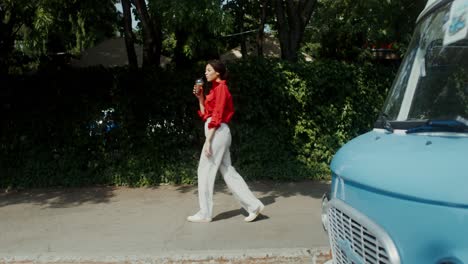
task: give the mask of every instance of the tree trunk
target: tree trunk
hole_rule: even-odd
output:
[[[189,35],[185,30],[181,29],[176,29],[175,32],[176,45],[174,49],[174,61],[176,65],[176,67],[182,67],[187,64],[189,60],[188,59],[184,52],[184,47],[187,42]]]
[[[246,59],[248,55],[248,52],[246,44],[246,39],[244,34],[242,34],[243,31],[244,33],[244,12],[242,11],[237,14],[237,23],[239,26],[239,32],[241,32],[241,34],[239,37],[240,39],[240,43],[242,59]],[[240,9],[242,10],[242,8]]]
[[[277,19],[277,24],[281,49],[281,57],[286,60],[296,62],[298,58],[298,53],[303,36],[305,28],[309,21],[312,14],[316,7],[317,0],[275,0],[275,7]]]
[[[263,53],[264,33],[264,29],[266,18],[266,11],[268,0],[263,0],[260,5],[261,5],[261,11],[260,18],[259,29],[257,35],[257,54],[259,57],[263,57]]]
[[[143,52],[143,67],[154,65],[160,65],[160,59],[162,47],[162,33],[160,20],[157,14],[152,20],[148,12],[145,0],[134,0],[134,2],[142,23],[143,37],[144,41]]]
[[[246,42],[246,37],[245,39],[244,34],[240,35],[240,43],[241,49],[242,59],[246,59],[248,55],[248,52]]]
[[[123,12],[124,28],[124,35],[127,54],[129,66],[131,70],[139,68],[138,67],[138,63],[134,45],[134,36],[132,28],[131,10],[131,6],[129,0],[121,0],[122,8]]]
[[[274,0],[275,2],[275,8],[277,19],[278,34],[280,43],[281,53],[281,59],[285,59],[289,56],[287,56],[287,52],[290,51],[288,37],[289,39],[289,29],[287,24],[286,23],[286,18],[284,12],[283,0]]]
[[[236,7],[235,6],[234,19],[234,30],[240,33],[234,38],[239,41],[240,48],[241,48],[240,52],[243,60],[244,59],[246,58],[248,54],[245,35],[244,30],[244,19],[245,13],[244,11],[247,5],[248,0],[236,0],[235,2],[234,0]]]

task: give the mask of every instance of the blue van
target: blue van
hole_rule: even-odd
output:
[[[430,0],[418,18],[413,37],[382,110],[373,130],[350,141],[336,153],[331,163],[332,178],[330,192],[324,195],[322,206],[322,221],[329,237],[333,258],[330,262],[336,264],[362,264],[366,263],[385,264],[468,264],[468,27],[468,0]]]

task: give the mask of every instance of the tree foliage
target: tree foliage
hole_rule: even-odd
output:
[[[390,47],[403,55],[413,30],[415,19],[425,4],[425,0],[356,0],[264,0],[260,1],[246,0],[203,0],[199,1],[181,0],[166,1],[160,0],[126,0],[135,15],[139,25],[136,31],[136,38],[132,39],[129,17],[126,13],[126,24],[122,24],[122,15],[118,15],[115,5],[120,0],[105,0],[101,1],[85,0],[2,0],[0,4],[0,55],[3,59],[0,66],[4,70],[10,65],[21,64],[20,57],[40,58],[50,54],[62,52],[76,55],[102,40],[114,36],[123,25],[127,25],[125,35],[132,64],[135,62],[131,47],[140,40],[144,48],[144,65],[159,65],[159,55],[163,54],[172,58],[178,66],[186,66],[197,60],[215,57],[232,47],[240,44],[244,58],[250,53],[246,51],[247,43],[257,43],[257,55],[262,55],[264,24],[273,25],[273,33],[280,39],[282,59],[295,61],[300,48],[316,57],[342,59],[351,61],[366,58],[366,51],[371,47]]]
[[[22,36],[20,30],[24,27],[33,27],[33,18],[35,11],[34,5],[30,1],[24,0],[20,0],[16,1],[12,0],[5,0],[0,2],[0,73],[7,71],[10,64],[15,63],[14,58],[18,52],[15,48],[15,41]]]
[[[390,48],[395,50],[402,55],[405,51],[410,39],[415,23],[417,17],[422,10],[426,1],[424,0],[389,0],[385,1],[375,0],[359,0],[355,1],[347,0],[336,1],[332,0],[320,0],[317,11],[313,14],[315,19],[311,22],[306,35],[306,44],[315,56],[337,59],[354,60],[359,60],[366,56],[366,51],[370,48]],[[313,43],[318,44],[319,48],[311,48]]]
[[[75,0],[71,1],[55,0],[37,0],[33,1],[19,0],[3,0],[0,5],[0,14],[2,38],[0,44],[2,57],[9,58],[16,51],[31,57],[38,58],[60,53],[78,54],[85,49],[91,47],[98,42],[115,35],[117,26],[117,12],[115,8],[115,0],[96,1],[90,0]]]
[[[227,39],[229,46],[240,46],[243,58],[247,57],[250,53],[247,49],[247,42],[251,43],[255,42],[257,47],[257,55],[261,57],[263,54],[264,32],[265,25],[274,23],[273,1],[269,0],[263,0],[259,1],[253,0],[228,0],[223,7],[223,10],[231,16],[234,22],[231,29],[232,36]]]
[[[202,72],[206,60],[215,57],[234,45],[257,42],[257,54],[261,55],[262,33],[265,24],[275,25],[271,34],[281,39],[282,60],[248,58],[228,64],[232,76],[229,83],[237,109],[233,121],[233,158],[248,179],[292,180],[327,176],[327,165],[336,150],[346,141],[370,128],[381,106],[394,74],[394,67],[367,63],[366,48],[390,43],[403,53],[417,15],[422,10],[423,1],[395,0],[356,0],[226,0],[123,0],[125,14],[118,14],[115,7],[117,0],[0,0],[0,84],[0,104],[5,121],[0,124],[0,187],[76,186],[102,184],[141,186],[162,183],[194,183],[200,148],[203,143],[203,130],[196,114],[197,105],[190,91],[193,79]],[[45,67],[53,54],[64,53],[77,54],[100,41],[115,35],[124,26],[129,55],[135,58],[133,43],[144,43],[144,69],[137,69],[133,60],[134,69],[94,67],[79,69],[65,67],[23,75],[2,73],[21,73],[17,65],[34,64]],[[161,54],[171,57],[178,67],[157,68]],[[315,57],[313,62],[295,61],[301,48]],[[133,12],[138,22],[137,29],[131,29],[129,11]],[[114,109],[114,120],[101,116]],[[249,54],[243,46],[243,56]],[[108,121],[116,126],[107,127]]]
[[[222,50],[222,43],[220,36],[226,32],[231,24],[230,17],[223,13],[222,6],[222,1],[216,0],[201,0],[197,1],[185,0],[175,0],[171,1],[157,0],[153,0],[153,6],[159,6],[161,10],[163,23],[167,38],[173,38],[175,43],[173,47],[172,54],[175,62],[179,67],[192,60],[200,59],[204,57],[213,57],[218,56]]]

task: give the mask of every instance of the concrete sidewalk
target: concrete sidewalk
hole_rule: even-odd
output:
[[[214,218],[212,223],[188,223],[185,216],[195,213],[198,208],[196,186],[159,186],[152,188],[118,188],[42,189],[0,194],[0,263],[322,263],[328,256],[328,239],[322,228],[320,217],[321,196],[330,186],[326,183],[306,181],[298,183],[249,182],[249,186],[266,206],[264,214],[251,224],[243,221],[246,214],[223,183],[217,184],[214,197]]]

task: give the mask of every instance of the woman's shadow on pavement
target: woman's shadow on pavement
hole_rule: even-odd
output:
[[[224,220],[241,215],[248,216],[248,213],[242,208],[240,209],[232,210],[221,213],[215,216],[212,220],[213,221],[217,221]],[[276,199],[277,196],[273,195],[272,195],[260,198],[261,202],[265,205],[265,208],[269,207],[267,206],[274,203]],[[265,220],[270,218],[266,214],[265,216],[262,212],[255,220],[255,222]]]

